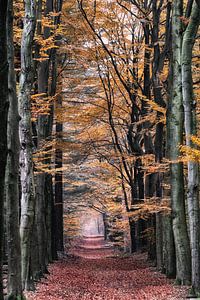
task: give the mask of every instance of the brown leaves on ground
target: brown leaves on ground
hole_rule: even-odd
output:
[[[128,257],[119,258],[121,257],[91,260],[79,258],[67,258],[52,264],[49,268],[50,274],[47,279],[38,284],[36,292],[30,292],[26,294],[29,300],[62,300],[66,299],[75,300],[101,300],[175,300],[185,299],[188,292],[188,288],[173,285],[173,281],[168,279],[146,263],[146,258],[144,254],[139,254]]]

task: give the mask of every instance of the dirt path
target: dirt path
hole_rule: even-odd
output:
[[[67,258],[53,264],[49,267],[50,275],[38,285],[36,293],[28,293],[27,295],[29,300],[68,300],[94,300],[96,299],[111,300],[178,300],[185,299],[187,292],[187,288],[174,286],[172,281],[166,279],[165,276],[156,271],[154,267],[149,266],[146,262],[146,258],[144,254],[121,258],[117,257],[114,258],[110,257],[105,259],[99,258],[100,259],[72,258]]]

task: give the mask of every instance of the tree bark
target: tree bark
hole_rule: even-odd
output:
[[[19,184],[18,180],[19,176],[19,123],[18,102],[16,92],[16,81],[14,67],[14,56],[13,33],[13,1],[9,0],[8,10],[7,25],[9,29],[8,34],[8,52],[9,74],[8,78],[9,98],[8,127],[7,133],[8,143],[7,171],[6,174],[6,209],[7,239],[8,247],[7,245],[8,259],[8,294],[7,299],[23,299],[21,279],[21,253],[20,244],[19,221]]]
[[[160,213],[157,213],[156,216],[156,265],[158,270],[163,271],[163,239],[162,216]]]
[[[6,25],[7,7],[8,3],[7,0],[0,0],[0,59],[0,84],[1,82],[0,89],[0,154],[1,152],[0,159],[0,300],[3,300],[3,291],[2,274],[3,252],[3,244],[4,222],[3,216],[4,212],[3,208],[4,206],[4,192],[5,172],[7,156],[7,123],[8,101],[8,74],[7,51],[7,34]]]
[[[33,172],[32,149],[33,146],[32,141],[31,114],[30,107],[30,100],[33,78],[32,55],[32,47],[36,21],[35,12],[35,0],[25,0],[25,11],[24,24],[21,45],[21,70],[19,92],[19,111],[21,119],[19,128],[20,136],[20,147],[21,145],[20,158],[21,184],[22,193],[21,198],[21,211],[20,230],[21,240],[22,262],[22,288],[28,291],[31,287],[30,261],[31,253],[31,241],[34,217],[35,197]]]
[[[53,188],[52,175],[50,174],[46,174],[45,181],[45,194],[46,212],[46,222],[47,240],[47,256],[48,262],[52,262],[53,258],[52,245],[52,234],[51,230],[52,224],[51,225],[52,219],[51,214],[52,210],[53,194]]]
[[[64,250],[63,239],[63,184],[62,179],[63,181],[63,176],[62,171],[58,171],[55,175],[55,207],[56,225],[55,223],[56,229],[56,239],[57,249],[58,251],[62,251]],[[56,169],[62,168],[62,157],[63,157],[62,153],[62,149],[61,149],[59,144],[58,143],[58,148],[56,148],[55,157],[55,163]],[[62,130],[63,126],[62,124],[57,122],[56,125],[56,136],[59,143],[62,139]],[[62,100],[60,95],[60,99],[58,104],[60,108],[62,104]]]
[[[163,239],[163,249],[164,253],[163,257],[165,273],[168,278],[175,278],[176,276],[176,265],[175,248],[173,235],[172,224],[172,220],[171,215],[167,215],[162,217]]]
[[[54,206],[55,228],[55,232],[54,230],[55,235],[56,247],[58,251],[63,251],[64,249],[63,232],[63,174],[61,170],[55,173],[55,193]],[[63,126],[64,125],[56,120],[56,138],[58,142],[58,147],[56,146],[57,147],[55,153],[55,167],[59,169],[60,168],[62,168],[63,164],[62,159],[63,161],[63,153],[61,148],[59,144],[62,140]],[[57,53],[55,48],[54,58],[55,60],[53,63],[54,69],[54,73],[52,74],[52,78],[54,78],[54,82],[52,79],[52,91],[56,92],[57,87],[57,83],[55,82],[55,78],[57,78],[57,62],[59,62],[59,59],[57,59]],[[58,0],[56,4],[55,9],[59,13],[62,9],[63,0]],[[57,100],[56,105],[59,109],[62,108],[62,95],[59,95],[58,99]],[[55,20],[55,24],[58,25],[60,24],[60,16],[58,16]],[[59,42],[60,37],[58,37],[58,41],[57,43],[58,47],[60,44],[60,40]]]
[[[46,222],[46,218],[47,210],[45,198],[46,173],[44,172],[37,175],[36,198],[36,223],[38,235],[39,257],[40,264],[41,274],[47,273],[48,256],[47,252],[48,244]],[[46,138],[48,138],[51,133],[51,128],[49,131],[49,125],[51,116],[47,114],[42,114],[38,116],[37,129],[37,139],[38,151],[45,151],[44,147]],[[45,94],[45,96],[48,96],[48,89],[49,67],[49,59],[47,59],[38,63],[38,68],[37,72],[38,78],[38,94]],[[43,40],[49,38],[51,34],[50,28],[44,27],[44,31],[43,35],[41,26],[38,26],[37,33],[42,36]],[[48,14],[53,11],[53,4],[51,0],[47,0],[45,6],[45,11],[44,16],[48,18]],[[38,7],[38,14],[40,21],[42,18],[42,1],[40,1]],[[44,158],[43,163],[48,163],[45,158],[45,154],[41,154]],[[50,114],[54,113],[51,110]]]
[[[178,162],[180,154],[179,146],[183,143],[183,117],[182,94],[181,62],[182,32],[182,23],[181,18],[183,11],[182,4],[183,6],[182,0],[173,1],[172,10],[172,60],[171,64],[172,68],[172,83],[170,100],[167,117],[168,129],[169,157],[171,162],[170,166],[171,178],[171,190],[172,212],[172,220],[176,254],[176,268],[177,272],[176,277],[178,283],[185,284],[189,284],[191,277],[191,260],[189,240],[186,221],[185,212],[183,172],[183,163]]]
[[[182,88],[183,98],[185,127],[186,145],[192,147],[191,136],[197,134],[196,126],[196,103],[193,94],[193,85],[191,65],[192,63],[192,51],[199,25],[200,19],[200,8],[198,7],[196,2],[194,1],[192,9],[189,23],[185,31],[183,36],[182,53]],[[188,213],[189,221],[190,241],[191,251],[192,273],[192,284],[196,292],[200,292],[200,238],[199,201],[199,192],[198,188],[199,184],[198,167],[198,163],[193,161],[188,161],[188,186],[187,195]]]
[[[152,77],[154,100],[157,104],[164,108],[166,107],[163,97],[163,88],[160,79],[160,74],[163,70],[165,60],[168,54],[170,49],[169,34],[171,26],[171,20],[170,16],[171,8],[171,3],[168,3],[166,9],[166,15],[165,38],[165,45],[162,52],[159,43],[160,19],[161,12],[164,7],[157,0],[153,0],[152,7],[153,21],[152,36],[152,40],[154,47],[154,55],[152,65]],[[170,277],[174,275],[173,265],[170,263],[175,261],[175,257],[172,257],[165,253],[175,256],[173,239],[172,228],[169,227],[173,225],[169,222],[170,216],[164,216],[158,213],[156,217],[156,240],[157,268],[161,270],[165,270],[166,274]],[[155,150],[155,159],[156,163],[161,163],[163,159],[164,153],[164,141],[165,139],[164,124],[160,122],[156,126],[156,132],[154,144]],[[156,197],[162,199],[163,195],[162,180],[163,182],[163,174],[159,172],[156,175]],[[157,112],[157,118],[163,117],[163,113]],[[165,238],[167,234],[168,240],[165,244]],[[169,249],[169,246],[172,246],[172,249]]]

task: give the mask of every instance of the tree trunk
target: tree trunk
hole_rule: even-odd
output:
[[[171,213],[168,215],[163,215],[162,219],[163,237],[163,263],[165,271],[166,276],[169,278],[175,278],[176,276],[176,260],[175,249],[173,232],[172,223],[172,215]],[[170,182],[170,175],[168,171],[167,173],[165,173],[163,181],[164,181],[165,185],[163,189],[163,197],[169,199],[171,195]]]
[[[151,41],[150,28],[148,22],[145,22],[143,26],[144,34],[144,42],[147,48],[145,49],[144,58],[144,82],[143,93],[146,97],[149,101],[151,97],[151,91],[150,87],[151,83],[150,72],[150,63],[151,55],[149,49]],[[155,174],[146,175],[145,173],[143,180],[144,180],[144,195],[140,199],[147,199],[153,197],[155,194]],[[155,151],[150,130],[150,122],[146,120],[143,124],[144,138],[144,144],[145,154],[154,154]],[[152,240],[148,242],[148,257],[154,258],[157,253],[152,253],[156,251],[155,245],[152,238]],[[141,114],[145,117],[148,113],[148,108],[149,106],[148,101],[142,101],[142,110]],[[148,224],[152,228],[153,226],[153,234],[156,233],[156,229],[155,216],[151,214]],[[144,0],[144,9],[147,9],[148,5],[148,0]]]
[[[56,212],[54,200],[53,190],[51,190],[51,194],[52,196],[50,202],[51,200],[51,207],[48,208],[52,211],[49,211],[50,215],[51,223],[50,233],[51,239],[51,249],[52,259],[54,260],[58,259],[57,252],[56,233],[56,225],[55,227],[56,221]],[[50,93],[49,91],[50,96],[54,96],[56,94],[57,82],[57,56],[56,49],[52,49],[51,54],[51,76]],[[51,128],[53,125],[53,118],[51,118]],[[52,105],[52,110],[54,110],[54,108]]]
[[[157,213],[156,216],[156,265],[158,270],[163,271],[163,239],[162,216],[160,213]]]
[[[13,33],[13,0],[9,1],[7,25],[9,29],[8,34],[8,52],[9,74],[8,78],[9,96],[8,128],[7,133],[8,137],[8,153],[7,162],[6,185],[6,213],[7,235],[7,241],[8,245],[7,249],[8,253],[8,294],[7,299],[23,299],[21,280],[21,253],[20,244],[19,221],[19,191],[18,187],[19,183],[18,181],[19,173],[19,123],[18,104],[16,92],[16,83],[14,67],[14,56]]]
[[[63,174],[62,176],[62,171],[58,171],[55,175],[55,207],[56,225],[55,223],[56,229],[56,239],[57,249],[58,251],[62,251],[64,250],[63,239],[63,184],[62,180]],[[58,143],[58,148],[56,149],[55,158],[55,163],[57,169],[62,168],[62,149],[61,149],[59,144]],[[62,124],[60,123],[56,123],[56,134],[58,141],[61,141],[62,137]],[[60,102],[59,104],[59,108],[60,106],[62,102]]]
[[[46,223],[47,241],[47,256],[48,262],[52,262],[53,258],[52,247],[52,239],[51,224],[52,220],[51,215],[52,208],[53,192],[53,188],[52,175],[50,174],[46,174],[45,183],[45,194],[46,212]]]
[[[166,107],[163,97],[163,88],[160,79],[160,74],[163,70],[165,60],[168,55],[170,48],[169,36],[171,25],[171,20],[170,16],[171,8],[171,3],[167,3],[166,10],[165,40],[165,44],[162,51],[159,42],[160,20],[160,16],[163,8],[157,0],[153,0],[152,7],[153,19],[152,40],[154,47],[154,54],[152,66],[152,77],[154,100],[158,105],[164,108]],[[165,270],[167,274],[171,272],[172,267],[171,264],[172,258],[167,255],[163,256],[166,252],[170,252],[168,248],[164,249],[169,245],[173,245],[173,239],[172,228],[170,228],[171,223],[164,222],[170,217],[159,214],[156,217],[156,231],[157,265],[158,269]],[[156,125],[156,132],[154,144],[155,150],[155,159],[156,163],[161,163],[165,154],[164,151],[164,143],[165,139],[164,124],[160,122]],[[163,195],[163,189],[162,187],[163,177],[162,173],[158,172],[156,178],[156,197],[162,199]],[[164,117],[161,112],[157,112],[157,119]],[[168,240],[168,245],[165,241],[165,236],[167,235],[170,240]],[[175,254],[171,248],[171,254]],[[166,227],[162,225],[166,223]],[[173,262],[175,258],[174,256]]]
[[[2,274],[3,252],[3,239],[4,225],[3,227],[4,221],[3,217],[4,211],[3,209],[4,205],[4,192],[5,172],[7,156],[7,122],[8,100],[8,74],[7,51],[7,36],[6,27],[7,5],[8,4],[7,0],[0,0],[0,84],[0,142],[0,154],[1,152],[0,159],[0,300],[3,300],[3,291]]]
[[[36,222],[36,218],[34,218],[33,230],[31,242],[31,261],[30,263],[32,275],[34,279],[35,280],[37,281],[41,279],[42,275],[40,266],[39,255],[38,235],[37,225]]]
[[[52,210],[52,228],[51,232],[52,242],[52,251],[53,257],[57,258],[57,254],[56,251],[64,251],[63,236],[63,192],[62,171],[60,171],[55,173],[55,188],[54,192],[55,192],[54,200]],[[51,79],[52,77],[50,92],[51,96],[55,95],[57,91],[57,68],[58,64],[57,53],[56,49],[53,49],[51,53],[52,66],[51,73]],[[55,168],[62,168],[62,151],[59,145],[55,152]],[[62,139],[62,135],[63,127],[62,123],[56,122],[56,137],[60,142]],[[55,5],[55,11],[59,13],[62,9],[63,0],[58,0]],[[60,94],[56,104],[60,109],[62,106],[62,99]],[[55,25],[60,25],[60,14],[55,19]],[[60,38],[58,35],[57,40],[57,46],[61,45],[60,44]]]
[[[47,272],[47,263],[48,265],[47,256],[47,242],[46,221],[45,223],[46,216],[45,193],[45,180],[46,174],[42,173],[37,175],[36,198],[36,223],[38,235],[39,257],[41,273],[43,274]],[[45,140],[48,135],[48,123],[49,115],[39,115],[38,120],[37,128],[38,140],[37,144],[38,146],[38,151],[45,151],[44,144],[45,146]],[[47,61],[39,62],[38,71],[38,93],[44,93],[48,96],[48,83],[49,65]],[[42,154],[44,161],[43,159],[42,163],[46,164],[45,158],[45,154]]]
[[[36,223],[38,235],[39,257],[41,273],[43,274],[47,272],[48,256],[47,250],[48,248],[47,225],[46,223],[48,210],[48,206],[46,206],[45,195],[46,183],[47,183],[46,179],[47,175],[44,171],[43,173],[37,175],[36,198]],[[37,125],[37,139],[38,151],[45,151],[45,142],[48,137],[49,139],[52,132],[51,120],[53,112],[51,108],[50,112],[50,116],[48,113],[39,115]],[[37,71],[38,79],[38,94],[45,94],[45,96],[48,96],[48,86],[50,59],[47,59],[38,63],[38,73]],[[37,32],[44,39],[48,39],[51,35],[51,31],[49,27],[44,27],[44,34],[42,31],[41,24],[39,24]],[[51,0],[47,0],[45,6],[45,11],[44,16],[47,18],[49,13],[53,11],[53,3]],[[38,14],[40,21],[42,18],[42,1],[40,1],[38,7]],[[45,157],[45,154],[42,154],[44,160],[41,162],[44,164],[50,163],[50,160]]]
[[[172,220],[171,215],[167,215],[162,217],[162,223],[163,233],[162,231],[163,237],[163,249],[164,253],[163,258],[164,267],[166,276],[169,278],[175,278],[176,274],[176,263],[175,250],[173,234],[172,225]]]
[[[185,212],[184,191],[183,172],[183,164],[178,161],[180,154],[179,146],[183,143],[183,108],[182,104],[181,63],[182,30],[182,24],[181,17],[183,12],[182,5],[182,0],[173,1],[172,18],[172,60],[171,64],[172,68],[172,81],[170,103],[169,103],[167,120],[168,128],[169,158],[171,162],[170,166],[171,178],[171,192],[173,227],[176,255],[176,267],[177,271],[176,278],[178,283],[185,284],[189,284],[191,277],[191,267],[189,239],[187,231],[187,228]]]
[[[47,263],[48,265],[47,256],[47,237],[45,219],[46,212],[45,201],[45,193],[44,195],[45,187],[45,173],[37,174],[36,197],[35,220],[35,223],[37,227],[38,250],[40,269],[41,275],[45,274],[47,271]]]
[[[20,230],[21,240],[22,262],[22,288],[28,291],[31,287],[30,261],[31,253],[31,241],[34,217],[35,197],[33,178],[32,145],[31,113],[30,108],[30,99],[33,79],[32,56],[32,47],[36,21],[35,16],[35,0],[25,0],[25,11],[24,24],[21,45],[21,70],[19,92],[19,111],[21,119],[20,124],[20,147],[21,145],[20,158],[21,184],[22,193],[21,198],[21,211]]]
[[[185,31],[183,36],[182,53],[182,89],[183,95],[184,115],[185,125],[186,145],[192,147],[191,136],[197,134],[196,125],[196,103],[193,96],[193,86],[191,65],[192,63],[192,51],[198,29],[200,20],[200,9],[195,2],[194,2],[190,18],[190,21]],[[198,188],[199,184],[198,171],[198,163],[193,161],[188,161],[188,186],[187,195],[188,211],[189,223],[190,239],[191,251],[192,273],[192,284],[196,292],[200,292],[200,244],[199,201],[199,192]]]

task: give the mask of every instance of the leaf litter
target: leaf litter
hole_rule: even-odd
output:
[[[147,262],[146,255],[142,253],[128,256],[129,257],[115,257],[95,259],[87,259],[76,257],[67,257],[54,263],[49,266],[49,270],[50,274],[37,285],[35,292],[27,292],[26,295],[28,300],[110,300],[180,300],[185,299],[188,294],[188,287],[182,286],[175,286],[172,280],[167,279],[166,276],[159,272]]]

